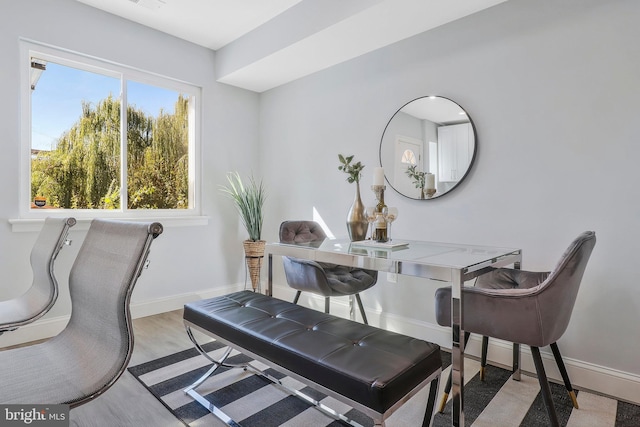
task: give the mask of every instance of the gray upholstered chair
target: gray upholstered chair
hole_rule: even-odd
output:
[[[297,303],[302,291],[309,292],[325,297],[325,312],[329,314],[330,296],[355,296],[364,324],[368,323],[359,293],[375,285],[377,278],[377,271],[356,268],[289,257],[283,257],[285,275],[289,286],[298,291],[293,302]],[[315,243],[320,244],[327,236],[318,223],[311,221],[300,220],[302,221],[286,221],[281,223],[279,234],[281,243]]]
[[[540,285],[548,276],[551,272],[532,272],[514,269],[501,268],[494,270],[489,273],[477,277],[474,285],[478,288],[491,289],[528,289]],[[489,336],[482,336],[481,361],[479,375],[481,381],[485,380],[488,351]],[[452,379],[450,374],[446,383],[440,405],[438,411],[443,413],[452,385]],[[519,344],[514,342],[514,372],[519,361],[516,357],[519,351]],[[470,332],[465,331],[464,341],[466,346],[470,337]],[[577,401],[572,393],[573,405],[578,408]]]
[[[73,218],[46,218],[43,226],[31,251],[30,260],[33,277],[31,286],[21,295],[10,300],[0,301],[0,335],[5,332],[14,330],[20,327],[33,322],[48,312],[56,302],[58,295],[58,284],[54,272],[54,261],[66,240],[69,230],[77,221]]]
[[[100,395],[116,382],[126,367],[133,349],[133,337],[129,304],[133,288],[143,268],[153,239],[162,233],[162,226],[158,223],[151,224],[102,220],[95,219],[92,223],[71,270],[69,280],[72,308],[70,319],[64,330],[56,336],[40,344],[0,351],[0,404],[69,404],[72,408],[90,401]]]
[[[539,347],[550,345],[564,382],[575,407],[577,407],[577,401],[556,342],[564,333],[568,325],[585,268],[596,242],[595,232],[587,231],[576,238],[565,252],[553,271],[549,273],[536,273],[503,269],[495,270],[483,279],[482,286],[466,287],[462,291],[463,305],[463,329],[466,331],[530,346],[544,401],[552,425],[557,427],[558,421],[548,382],[540,354]],[[436,290],[436,321],[443,326],[451,326],[451,287]],[[446,402],[446,395],[442,400]]]

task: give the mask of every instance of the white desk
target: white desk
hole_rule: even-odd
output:
[[[288,256],[355,267],[419,277],[452,283],[452,389],[451,393],[453,407],[452,426],[464,426],[463,395],[464,374],[463,369],[464,347],[464,332],[462,326],[462,302],[461,295],[463,283],[495,268],[511,265],[519,269],[523,254],[520,249],[477,246],[418,241],[407,241],[407,246],[390,249],[386,248],[359,246],[346,239],[327,240],[320,243],[294,244],[270,243],[265,247],[268,254],[268,295],[272,295],[273,275],[273,255]]]

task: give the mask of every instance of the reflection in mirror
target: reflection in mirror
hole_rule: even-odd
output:
[[[428,96],[416,99],[406,104],[392,116],[383,133],[380,146],[380,162],[384,170],[386,179],[392,188],[404,196],[415,199],[428,199],[440,197],[455,188],[465,177],[472,166],[476,150],[476,135],[473,123],[464,109],[454,102],[446,98],[437,96]]]

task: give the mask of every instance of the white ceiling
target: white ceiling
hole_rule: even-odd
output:
[[[302,0],[77,0],[83,3],[186,40],[211,49],[217,50],[236,39],[268,21]]]
[[[219,81],[254,91],[261,92],[463,17],[507,0],[76,0],[83,3],[211,49],[218,51],[215,73]]]
[[[448,124],[465,122],[469,121],[465,111],[458,105],[454,102],[446,98],[435,96],[429,96],[416,99],[403,106],[400,111],[422,120],[428,120],[435,123],[442,124]]]

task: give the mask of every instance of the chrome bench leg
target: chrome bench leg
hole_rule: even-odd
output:
[[[209,370],[192,384],[183,390],[186,394],[200,385],[216,371],[220,367],[247,369],[247,364],[232,364],[224,363],[232,351],[232,347],[228,346],[220,360],[216,360],[210,356],[196,340],[190,328],[186,325],[186,330],[187,334],[199,353],[207,359],[213,364]]]
[[[216,417],[231,427],[241,427],[241,425],[235,421],[220,409],[194,390],[209,378],[219,367],[242,368],[246,370],[247,364],[230,364],[224,363],[232,351],[232,347],[228,346],[220,360],[213,359],[202,347],[195,338],[190,328],[186,326],[187,334],[197,350],[200,354],[212,362],[212,366],[207,372],[186,388],[183,391],[204,407]]]
[[[227,415],[217,407],[210,402],[194,390],[191,390],[186,393],[203,406],[207,409],[215,416],[229,426],[234,427],[243,427]]]
[[[271,382],[289,394],[297,397],[314,406],[316,409],[334,419],[342,421],[347,424],[356,427],[363,427],[362,425],[342,414],[327,406],[307,395],[299,391],[284,384],[278,379],[270,375],[251,365],[247,365],[247,370],[252,372]],[[384,426],[384,422],[381,420],[382,424],[374,424]]]
[[[197,341],[194,336],[190,328],[187,326],[185,326],[188,335],[198,352],[214,364],[217,365],[230,368],[242,368],[246,370],[247,364],[231,364],[225,363],[226,358],[227,358],[232,350],[230,346],[222,357],[219,361],[212,358],[208,354],[203,348]]]

